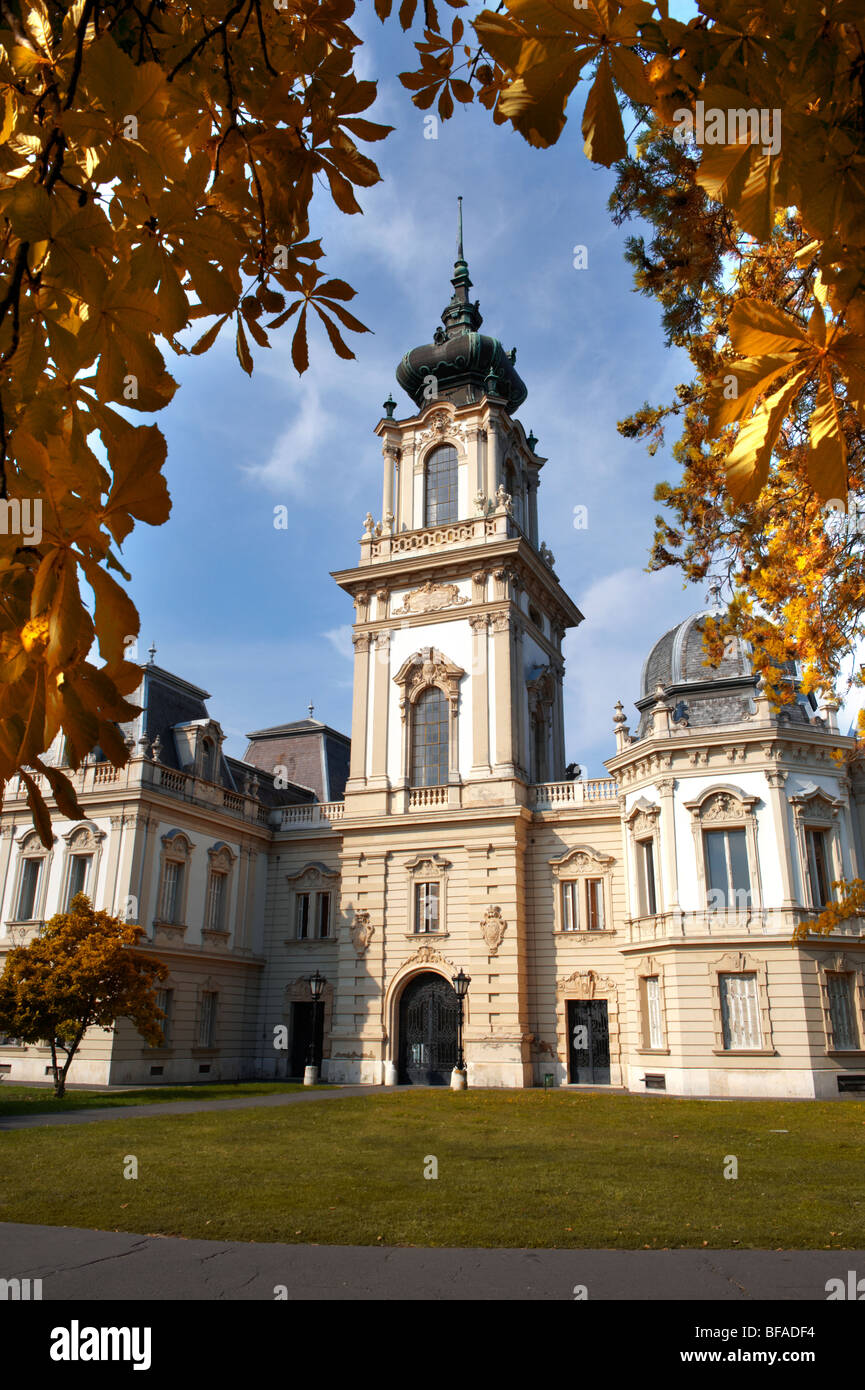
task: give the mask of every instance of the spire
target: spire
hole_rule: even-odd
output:
[[[446,329],[446,338],[452,338],[470,332],[477,332],[483,320],[477,302],[472,303],[469,299],[468,292],[472,285],[463,247],[463,227],[462,196],[458,200],[458,221],[457,254],[452,281],[454,292],[450,302],[444,310],[441,317]]]

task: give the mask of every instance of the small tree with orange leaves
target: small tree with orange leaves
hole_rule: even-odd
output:
[[[144,933],[139,926],[122,921],[104,911],[95,910],[85,894],[77,894],[67,912],[53,916],[40,937],[9,952],[0,982],[0,1028],[29,1043],[50,1040],[56,1098],[64,1098],[67,1073],[88,1027],[110,1028],[120,1017],[128,1017],[145,1040],[156,1045],[163,1040],[159,1021],[165,1016],[156,1003],[155,982],[167,978],[167,966],[134,948]],[[58,1046],[65,1055],[62,1066],[58,1058]]]

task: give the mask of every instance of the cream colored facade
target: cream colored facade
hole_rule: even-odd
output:
[[[791,709],[774,714],[738,647],[711,673],[702,668],[700,614],[661,637],[646,660],[634,735],[619,704],[608,779],[573,780],[565,766],[562,638],[583,616],[559,583],[537,521],[542,459],[512,413],[522,386],[494,339],[481,339],[462,258],[425,377],[403,364],[418,409],[400,420],[390,411],[376,426],[384,457],[380,522],[368,513],[357,564],[333,576],[355,605],[351,760],[343,797],[273,804],[279,770],[227,762],[232,786],[213,774],[222,731],[207,715],[172,722],[173,765],[140,727],[130,731],[134,757],[120,773],[100,762],[76,775],[88,819],[82,827],[57,820],[54,848],[43,858],[30,918],[20,918],[26,859],[38,853],[22,796],[7,801],[0,842],[0,951],[34,933],[64,902],[74,852],[90,855],[88,889],[97,904],[138,919],[171,971],[172,1009],[167,1046],[151,1050],[125,1025],[86,1040],[72,1080],[126,1083],[296,1074],[297,1038],[312,971],[324,975],[322,1064],[325,1080],[376,1086],[406,1079],[418,1053],[407,1054],[408,1004],[422,982],[469,974],[464,1040],[469,1086],[594,1085],[708,1096],[836,1097],[865,1077],[865,939],[857,920],[832,936],[791,947],[791,935],[834,879],[862,876],[864,776],[842,758],[853,742],[839,733],[833,703],[816,712],[791,684]],[[6,1043],[0,1064],[13,1080],[43,1079],[48,1050]],[[438,778],[417,774],[427,693],[438,692]],[[432,467],[447,463],[447,503],[430,503]],[[453,375],[463,340],[489,362]]]

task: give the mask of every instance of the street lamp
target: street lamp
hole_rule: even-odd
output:
[[[466,1071],[463,1050],[463,1005],[472,979],[460,968],[459,973],[451,980],[458,1000],[458,1056],[457,1065],[453,1070],[451,1083],[452,1089],[464,1089],[466,1085]]]
[[[325,986],[327,982],[317,969],[308,981],[313,1002],[312,1027],[304,1079],[304,1085],[315,1085],[318,1079],[318,1068],[316,1064],[315,1045],[317,1030],[318,1013],[319,1003]]]

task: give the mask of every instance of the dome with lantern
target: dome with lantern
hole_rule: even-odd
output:
[[[748,719],[755,711],[755,699],[759,678],[753,671],[751,644],[735,638],[729,640],[719,664],[708,666],[703,642],[706,618],[720,618],[722,610],[716,607],[692,614],[664,633],[651,648],[642,668],[640,696],[635,703],[640,715],[637,737],[645,737],[651,730],[653,708],[658,698],[659,688],[670,710],[674,726],[699,727],[734,724]],[[804,695],[799,688],[795,663],[790,663],[791,703],[781,711],[780,718],[796,723],[811,723],[818,705],[812,695]]]

